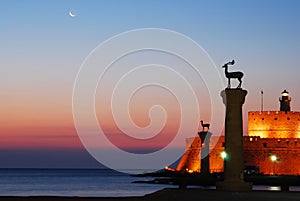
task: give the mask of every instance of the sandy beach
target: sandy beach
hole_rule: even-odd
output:
[[[201,200],[210,201],[225,201],[229,200],[232,201],[236,200],[251,201],[280,201],[284,200],[295,201],[300,201],[300,192],[283,192],[275,191],[277,192],[265,191],[237,192],[220,191],[212,190],[188,189],[173,189],[169,188],[167,189],[163,189],[154,193],[139,197],[67,197],[45,196],[15,197],[11,196],[7,197],[0,197],[0,201],[43,201],[84,201],[82,200],[91,201],[107,201],[130,201],[153,201],[151,200],[160,201],[182,201],[186,200],[191,201]]]

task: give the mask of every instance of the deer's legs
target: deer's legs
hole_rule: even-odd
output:
[[[239,84],[237,88],[241,88],[242,82],[241,78],[238,78],[239,82]]]
[[[228,78],[228,87],[226,87],[230,89],[231,88],[230,83],[230,78]]]

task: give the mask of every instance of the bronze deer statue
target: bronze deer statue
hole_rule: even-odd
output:
[[[230,79],[233,78],[238,79],[239,81],[239,86],[238,84],[237,88],[241,88],[242,82],[242,78],[244,74],[243,73],[238,71],[236,72],[228,72],[228,65],[232,65],[236,62],[233,60],[232,61],[227,63],[222,66],[224,69],[225,67],[225,75],[227,79],[228,77],[228,87],[226,88],[231,88]]]
[[[202,128],[203,132],[206,126],[208,132],[210,125],[211,124],[203,124],[203,120],[200,121]]]

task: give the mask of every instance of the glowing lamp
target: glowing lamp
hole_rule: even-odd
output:
[[[222,151],[221,154],[220,154],[223,159],[226,159],[227,157],[227,153],[224,151]]]
[[[186,172],[189,173],[193,173],[193,170],[186,168]]]
[[[270,158],[272,162],[273,162],[277,161],[277,157],[274,155],[273,154]]]
[[[281,95],[284,96],[289,96],[288,92],[285,90],[284,90]]]

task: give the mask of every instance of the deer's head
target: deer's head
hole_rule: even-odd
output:
[[[222,66],[224,68],[228,66],[229,65],[234,65],[235,61],[233,60],[227,63]]]

